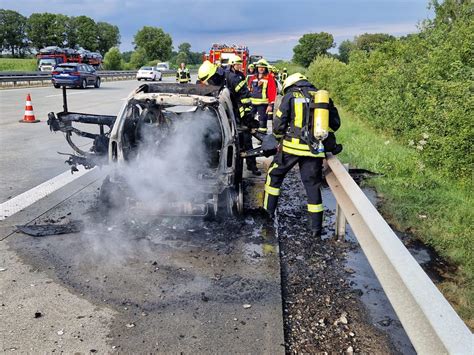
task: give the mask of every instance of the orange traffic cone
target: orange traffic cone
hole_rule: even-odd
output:
[[[31,100],[30,94],[28,94],[26,99],[25,112],[23,120],[18,121],[21,123],[36,123],[41,121],[36,119],[34,114],[32,105]]]

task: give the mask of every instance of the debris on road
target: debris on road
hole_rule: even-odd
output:
[[[74,233],[80,232],[84,227],[83,221],[79,220],[70,220],[69,222],[58,224],[19,225],[16,226],[19,231],[25,234],[35,237],[39,237],[55,235]]]
[[[7,270],[7,268],[0,268],[0,272],[8,271]]]
[[[243,307],[244,309],[248,309],[252,307],[251,306],[250,304],[244,304]]]
[[[35,312],[34,314],[34,318],[41,318],[43,316],[41,312]]]
[[[135,327],[135,324],[133,323],[130,323],[126,324],[127,329],[128,328],[132,328]]]

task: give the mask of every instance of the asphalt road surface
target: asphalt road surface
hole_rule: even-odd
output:
[[[68,169],[68,165],[64,163],[67,157],[57,154],[57,152],[70,153],[72,150],[67,143],[62,133],[51,133],[47,124],[47,113],[62,111],[62,91],[51,86],[49,87],[12,89],[0,90],[0,143],[2,150],[0,157],[0,203],[32,188],[54,177]],[[89,87],[85,90],[77,89],[68,89],[68,111],[116,115],[119,111],[129,93],[144,82],[142,81],[131,80],[129,81],[113,81],[103,82],[99,89]],[[42,122],[29,124],[18,122],[23,119],[25,108],[26,95],[31,94],[32,103],[35,115]],[[164,77],[163,82],[174,82],[174,77]],[[83,143],[87,144],[91,141],[84,138]]]
[[[284,345],[278,244],[272,226],[258,216],[212,222],[192,219],[152,218],[141,211],[127,210],[100,210],[97,206],[97,194],[106,173],[103,169],[93,169],[24,209],[0,222],[0,349],[7,351],[38,352],[173,352],[284,353]],[[2,203],[43,183],[68,169],[58,151],[71,152],[62,134],[52,134],[46,124],[47,112],[62,110],[61,91],[50,87],[0,91],[2,111],[0,137],[5,150],[1,154]],[[116,115],[127,95],[140,84],[136,81],[105,82],[100,89],[69,90],[69,111]],[[35,237],[15,232],[16,226],[25,224],[66,225],[72,220],[79,220],[85,226],[80,233]],[[17,123],[23,116],[26,93],[31,93],[36,118],[42,123],[32,124]],[[263,177],[254,180],[262,188]]]

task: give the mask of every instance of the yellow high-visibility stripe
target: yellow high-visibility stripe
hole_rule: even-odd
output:
[[[267,209],[268,207],[268,196],[271,194],[266,190],[267,186],[271,188],[272,188],[270,185],[271,181],[270,174],[272,170],[278,167],[278,165],[277,163],[273,163],[271,167],[269,168],[266,179],[264,191],[264,209]]]
[[[276,117],[280,118],[282,116],[282,112],[278,109],[276,113]]]
[[[297,138],[292,138],[291,141],[286,140],[283,140],[283,146],[284,146],[295,149],[309,151],[310,149],[308,145],[306,144],[301,144],[299,139]]]
[[[235,91],[238,92],[239,92],[242,87],[246,84],[246,80],[241,81],[235,88]]]
[[[296,103],[294,104],[295,112],[295,127],[302,128],[303,116],[303,103]]]
[[[258,128],[257,130],[260,132],[266,132],[269,130],[266,128]]]
[[[242,104],[250,103],[251,99],[250,101],[250,98],[242,98],[241,101]]]
[[[322,204],[308,204],[307,206],[308,212],[312,213],[316,213],[323,212],[324,209]]]
[[[325,156],[325,154],[324,153],[314,154],[310,152],[312,151],[301,150],[290,148],[286,146],[283,146],[283,152],[298,156],[304,156],[318,158],[324,158]]]
[[[251,98],[251,103],[255,105],[264,104],[268,104],[268,99],[266,98]]]
[[[279,196],[280,194],[280,190],[279,188],[275,188],[265,184],[264,191],[271,195],[275,196]]]
[[[272,171],[274,169],[278,167],[278,164],[277,163],[273,163],[271,167],[269,169],[267,174],[266,181],[265,185],[266,185],[270,186],[271,178],[270,179],[270,174]]]
[[[267,90],[268,82],[269,81],[265,80],[263,81],[262,94],[262,99],[267,99],[267,103],[268,102],[266,88]]]

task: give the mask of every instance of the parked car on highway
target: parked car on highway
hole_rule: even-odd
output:
[[[161,81],[162,79],[162,73],[155,67],[148,66],[144,66],[139,69],[136,77],[138,81],[143,80],[141,79],[154,81],[158,80]]]
[[[52,72],[52,83],[55,88],[59,88],[62,86],[77,87],[84,89],[88,86],[92,85],[96,88],[99,88],[101,84],[101,79],[94,68],[91,65],[78,63],[65,63],[55,66]]]
[[[164,83],[160,84],[143,84],[130,94],[117,116],[70,112],[48,113],[48,124],[52,131],[63,131],[66,135],[66,139],[75,152],[67,162],[75,169],[77,165],[84,165],[87,169],[97,165],[108,164],[111,168],[110,173],[103,183],[100,194],[101,200],[112,207],[121,207],[132,204],[144,206],[145,210],[156,215],[201,216],[234,215],[243,212],[242,157],[245,153],[240,145],[239,134],[229,90],[214,86],[186,85]],[[85,151],[71,141],[73,134],[93,139],[91,151]],[[81,131],[72,125],[76,122],[101,126],[100,134]]]

